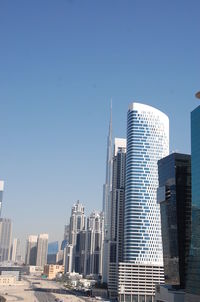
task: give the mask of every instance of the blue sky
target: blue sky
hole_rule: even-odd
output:
[[[102,201],[102,187],[105,177],[106,139],[109,119],[109,104],[111,96],[113,101],[113,126],[114,136],[126,136],[126,117],[128,104],[133,101],[139,101],[156,107],[166,113],[170,119],[170,150],[190,153],[190,112],[199,104],[193,94],[200,89],[200,20],[199,16],[200,6],[199,0],[188,1],[184,0],[171,1],[151,0],[126,1],[110,0],[59,0],[9,1],[1,0],[0,5],[0,99],[1,117],[0,178],[5,180],[3,215],[13,218],[14,235],[23,238],[31,233],[48,232],[51,240],[61,239],[63,235],[63,227],[69,217],[72,204],[78,199],[84,203],[88,213],[94,209],[101,209]]]

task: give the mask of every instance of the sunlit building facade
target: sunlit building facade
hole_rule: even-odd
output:
[[[119,297],[119,301],[146,302],[152,301],[155,294],[155,284],[164,282],[163,261],[160,216],[160,208],[157,202],[158,172],[157,161],[169,154],[169,121],[167,116],[160,111],[150,106],[133,102],[129,107],[127,125],[127,144],[126,167],[125,201],[124,220],[124,260],[119,266],[118,289]]]

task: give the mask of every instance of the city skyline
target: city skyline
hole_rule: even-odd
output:
[[[177,3],[162,7],[157,0],[150,4],[146,3],[146,12],[141,4],[128,2],[127,5],[102,2],[102,6],[97,5],[97,10],[89,1],[84,5],[76,1],[68,2],[61,1],[57,7],[50,0],[47,12],[45,4],[32,3],[33,14],[23,0],[17,5],[13,3],[15,9],[8,3],[2,4],[0,13],[2,25],[0,31],[2,35],[0,82],[1,83],[0,102],[2,110],[2,145],[0,151],[0,179],[5,181],[2,217],[12,218],[14,237],[25,240],[28,234],[49,233],[51,241],[61,239],[63,232],[63,225],[68,222],[71,205],[79,198],[84,204],[89,214],[94,209],[102,209],[102,186],[105,181],[106,139],[109,120],[109,104],[111,96],[113,101],[113,137],[126,137],[126,114],[129,103],[136,101],[158,108],[170,117],[170,151],[178,150],[183,153],[190,153],[190,113],[198,104],[193,94],[199,89],[199,41],[195,38],[198,36],[199,20],[198,13],[200,5],[196,0],[190,7],[185,0],[180,8]],[[55,230],[51,223],[42,219],[43,213],[48,213],[49,221],[53,220],[54,215],[59,215]],[[179,27],[176,23],[177,9],[179,13]],[[34,23],[36,16],[39,24]],[[88,10],[89,5],[94,14]],[[85,41],[88,47],[83,47]],[[51,25],[52,17],[55,22]],[[76,49],[75,55],[71,50]],[[185,25],[185,16],[188,21]],[[101,17],[103,22],[99,25]]]

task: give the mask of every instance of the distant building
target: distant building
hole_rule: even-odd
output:
[[[110,237],[111,217],[111,202],[112,180],[112,108],[111,106],[110,112],[110,116],[109,129],[107,139],[107,146],[106,167],[106,176],[105,183],[103,187],[103,210],[102,208],[104,215],[104,234],[103,253],[103,259],[102,278],[103,282],[107,283],[108,279],[109,265],[109,241]]]
[[[36,265],[37,249],[37,243],[38,237],[35,235],[30,235],[27,240],[26,250],[25,263],[26,265],[30,265],[34,266]]]
[[[47,265],[47,258],[48,242],[48,234],[41,234],[38,236],[37,245],[37,249],[36,266],[38,266],[43,267],[46,263]]]
[[[2,262],[10,260],[11,238],[12,228],[12,224],[10,219],[4,218],[0,218],[0,262]]]
[[[0,276],[9,276],[7,275],[15,276],[16,280],[17,281],[21,281],[22,277],[22,274],[26,272],[26,268],[22,266],[2,266],[1,264],[0,269]]]
[[[0,286],[13,285],[16,283],[16,277],[13,275],[0,275]]]
[[[165,278],[165,283],[180,289],[185,289],[186,283],[186,276],[189,252],[191,237],[191,156],[177,153],[173,153],[158,161],[159,187],[157,197],[160,204],[162,237],[163,247],[164,270]]]
[[[82,204],[78,201],[77,201],[72,208],[70,220],[69,235],[69,240],[70,250],[72,245],[73,256],[72,261],[72,266],[73,264],[72,270],[76,272],[79,272],[79,253],[77,250],[79,243],[77,245],[77,237],[79,241],[79,239],[80,235],[78,235],[81,231],[85,229],[85,224],[86,218],[84,212],[84,208]]]
[[[109,245],[109,271],[108,284],[109,294],[110,298],[117,298],[118,292],[118,263],[123,261],[123,253],[124,231],[124,214],[125,192],[125,182],[126,160],[126,139],[119,138],[115,138],[114,143],[113,169],[112,186],[111,211],[111,230]]]
[[[63,275],[64,271],[64,266],[60,265],[52,265],[54,264],[48,265],[48,264],[44,266],[44,270],[43,274],[47,276],[47,278],[51,280],[56,278],[56,277],[58,273],[62,273]]]
[[[4,181],[0,181],[0,216],[1,218],[2,206],[3,197],[4,185]]]
[[[56,264],[60,265],[64,265],[64,250],[59,250],[56,255]]]
[[[103,253],[104,231],[104,217],[103,213],[100,213],[96,211],[93,211],[87,220],[87,229],[85,233],[84,257],[84,269],[82,273],[85,275],[102,275],[103,257]]]
[[[18,238],[14,238],[13,243],[11,249],[11,261],[16,262],[21,261],[20,243],[20,240]]]
[[[47,264],[56,264],[56,256],[58,252],[59,248],[58,241],[54,241],[56,242],[52,242],[48,244],[47,262]]]
[[[73,247],[74,246],[76,245],[77,235],[81,230],[85,229],[85,219],[84,208],[82,204],[78,200],[74,205],[72,208],[70,220],[69,241],[69,245],[70,243]]]
[[[65,272],[70,273],[74,272],[83,275],[88,275],[92,274],[97,276],[102,275],[103,252],[104,230],[104,215],[94,210],[87,219],[87,224],[86,219],[84,212],[84,206],[78,202],[72,207],[72,213],[70,219],[70,223],[69,242],[64,249],[63,258],[63,264],[65,267]],[[61,255],[62,250],[60,252],[60,257]]]
[[[64,236],[63,240],[67,241],[68,243],[69,241],[69,237],[70,229],[70,225],[68,224],[69,225],[65,225],[64,228]]]
[[[67,245],[69,242],[70,241],[64,240],[63,240],[61,244],[61,248],[59,249],[64,250]]]
[[[64,252],[64,261],[65,269],[65,273],[72,273],[73,271],[73,246],[70,244],[68,244],[65,249]]]

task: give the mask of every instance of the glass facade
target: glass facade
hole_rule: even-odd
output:
[[[143,264],[144,263],[148,264],[163,265],[162,247],[160,217],[160,207],[157,203],[158,171],[157,161],[165,156],[169,154],[169,121],[167,116],[159,110],[149,106],[137,103],[134,103],[129,106],[127,124],[127,148],[126,171],[125,205],[124,234],[124,261]]]
[[[191,293],[191,294],[200,296],[200,105],[191,113],[191,141],[192,175],[192,228],[191,245],[189,259],[189,267],[187,277],[187,292]]]
[[[158,196],[160,204],[162,237],[163,245],[164,273],[165,273],[165,283],[183,288],[185,288],[185,278],[187,266],[191,235],[191,156],[183,154],[174,153],[158,161],[159,185],[159,191],[163,192],[163,195]]]

